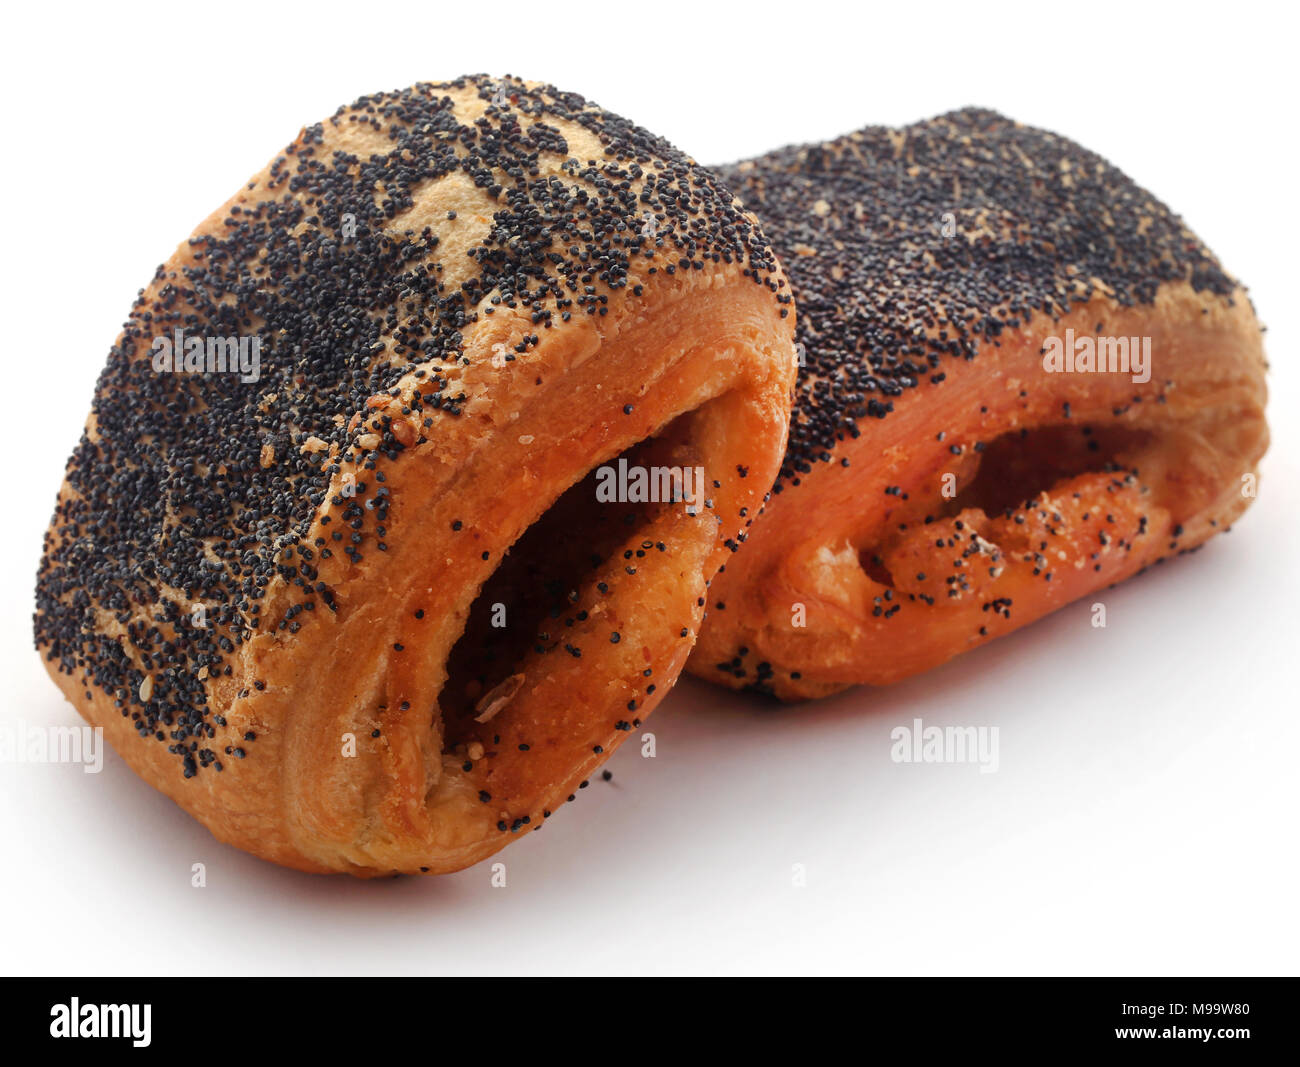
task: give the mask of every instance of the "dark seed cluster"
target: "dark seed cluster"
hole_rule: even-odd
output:
[[[703,270],[710,264],[733,263],[788,305],[773,252],[728,192],[670,144],[572,94],[482,75],[369,96],[304,130],[217,224],[206,225],[143,289],[99,379],[90,422],[70,461],[38,576],[35,644],[64,672],[108,693],[141,736],[168,745],[189,775],[256,752],[254,735],[234,733],[208,698],[209,679],[231,675],[234,654],[253,634],[274,629],[295,633],[316,613],[336,609],[332,579],[402,534],[385,525],[392,497],[383,470],[420,441],[435,440],[468,403],[456,384],[468,328],[501,307],[525,311],[532,327],[504,354],[507,361],[546,343],[547,332],[576,316],[604,316],[632,277]],[[264,343],[257,382],[226,373],[156,374],[149,359],[152,342],[179,329],[191,337],[256,335]],[[436,228],[402,229],[400,219],[441,179],[470,182],[495,204],[488,232],[450,262],[440,248],[458,221],[450,210]],[[309,537],[313,519],[345,463],[361,471],[350,495],[332,495],[333,519],[324,537]],[[349,129],[381,137],[387,150],[363,156],[346,151],[339,139]],[[564,130],[579,128],[600,142],[600,159],[571,156]],[[276,582],[295,591],[289,610],[269,618],[261,606]],[[396,382],[410,373],[422,382],[415,396],[397,400]]]
[[[797,484],[813,463],[830,461],[838,441],[858,436],[860,419],[886,417],[903,390],[942,382],[945,359],[974,359],[980,348],[1039,313],[1057,317],[1103,291],[1124,306],[1151,302],[1162,282],[1186,281],[1195,289],[1227,297],[1237,286],[1178,216],[1100,157],[1055,134],[1019,125],[989,110],[966,109],[900,129],[869,127],[824,144],[788,147],[739,164],[714,169],[760,219],[782,258],[799,309],[796,339],[804,355],[787,453],[775,491]]]

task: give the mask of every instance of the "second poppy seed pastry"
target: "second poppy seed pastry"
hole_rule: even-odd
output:
[[[226,841],[291,868],[364,874],[458,870],[541,825],[671,689],[697,633],[705,585],[755,514],[781,462],[793,379],[791,301],[776,259],[756,224],[708,174],[665,142],[574,95],[541,85],[476,77],[366,97],[309,128],[197,229],[142,291],[102,373],[85,433],[69,464],[39,571],[35,636],[54,680],[136,771]]]
[[[778,485],[746,544],[714,582],[692,672],[732,687],[757,687],[787,699],[817,697],[857,683],[884,684],[915,674],[1206,541],[1238,517],[1255,496],[1256,467],[1268,441],[1261,331],[1246,293],[1176,215],[1101,158],[1064,139],[985,111],[965,110],[901,129],[868,128],[825,144],[792,147],[718,171],[762,221],[785,264],[799,308],[800,376],[788,450]]]

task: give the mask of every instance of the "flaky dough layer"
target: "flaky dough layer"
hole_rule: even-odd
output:
[[[1261,329],[1244,291],[1176,215],[1106,162],[1072,142],[985,111],[967,110],[897,130],[869,128],[828,143],[786,149],[718,171],[762,221],[787,267],[799,309],[800,374],[789,445],[778,484],[748,543],[711,585],[708,616],[688,668],[705,679],[793,700],[822,696],[855,684],[885,684],[914,675],[1203,542],[1235,520],[1255,498],[1258,462],[1268,445]]]
[[[674,683],[697,633],[706,583],[752,520],[778,468],[788,420],[793,319],[782,273],[756,224],[709,175],[663,141],[573,95],[545,86],[479,76],[367,97],[309,129],[196,230],[143,291],[99,381],[94,409],[61,491],[39,576],[36,638],[54,680],[133,768],[226,841],[291,868],[359,874],[455,871],[538,827],[642,721]],[[598,496],[594,469],[624,463],[704,476],[675,500]],[[211,337],[235,341],[239,374],[205,362]],[[198,364],[176,368],[198,337]]]

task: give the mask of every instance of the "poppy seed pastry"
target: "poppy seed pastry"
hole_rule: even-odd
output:
[[[675,682],[697,633],[706,584],[759,509],[781,463],[793,380],[792,302],[778,263],[755,222],[710,175],[666,142],[576,96],[544,85],[478,76],[365,97],[309,128],[195,231],[142,291],[99,379],[90,420],[68,466],[38,576],[35,640],[57,685],[135,770],[225,841],[288,867],[362,875],[458,870],[537,828],[644,719]],[[599,497],[612,468],[643,475]]]
[[[858,683],[885,684],[916,674],[1201,543],[1236,519],[1254,498],[1257,463],[1268,445],[1262,333],[1246,294],[1177,216],[1100,157],[1063,138],[981,110],[964,110],[900,129],[871,127],[824,144],[791,147],[717,171],[762,223],[784,263],[799,310],[797,340],[802,361],[787,451],[777,485],[746,546],[713,582],[691,672],[726,686],[758,688],[788,700],[822,696]]]

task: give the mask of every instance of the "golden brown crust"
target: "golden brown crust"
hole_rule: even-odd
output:
[[[854,684],[886,684],[923,671],[1165,558],[1194,548],[1235,520],[1253,499],[1257,464],[1268,444],[1262,334],[1245,293],[1170,211],[1096,156],[1069,142],[988,113],[968,110],[899,130],[868,129],[824,145],[790,148],[720,172],[764,222],[790,272],[805,357],[782,477],[745,547],[711,584],[709,612],[688,668],[708,680],[797,700],[827,695]],[[1043,360],[1073,332],[1075,338],[1148,338],[1150,380],[1139,373],[1049,370]]]
[[[541,824],[670,690],[694,640],[705,586],[775,478],[788,419],[792,319],[780,272],[753,224],[705,174],[665,144],[572,96],[543,86],[475,78],[364,99],[304,135],[195,232],[144,292],[101,380],[95,411],[59,499],[38,587],[37,638],[55,682],[137,772],[227,841],[291,868],[359,874],[459,870]],[[173,329],[233,331],[274,336],[257,383],[151,374],[151,335]],[[706,470],[708,503],[692,516],[682,502],[597,503],[588,472],[619,457]],[[518,582],[501,632],[462,633],[485,608],[475,600],[501,566]],[[351,247],[341,229],[349,212],[360,235]],[[194,607],[207,609],[206,629],[189,625]]]
[[[1264,369],[1259,330],[1246,300],[1210,306],[1186,285],[1163,288],[1153,305],[1134,309],[1095,299],[1059,320],[1037,319],[973,361],[954,364],[936,394],[904,394],[889,418],[864,423],[861,436],[837,447],[834,463],[821,464],[767,504],[746,547],[711,584],[709,616],[690,664],[693,672],[740,687],[757,679],[786,701],[824,696],[855,684],[888,685],[1021,627],[1077,598],[1126,579],[1167,556],[1191,550],[1231,524],[1252,501],[1258,462],[1267,446]],[[1015,441],[1019,432],[1086,425],[1096,441],[1118,432],[1116,451],[1074,473],[1051,469],[1063,461],[1053,457],[1031,506],[1013,505],[1010,516],[979,501],[976,442]],[[1059,387],[1041,388],[1043,339],[1071,329],[1088,333],[1099,319],[1116,335],[1150,336],[1160,381],[1141,387],[1109,375],[1059,375]],[[944,477],[954,477],[955,498],[944,498]],[[733,672],[767,663],[759,678]],[[1060,444],[1036,435],[1037,447]]]

